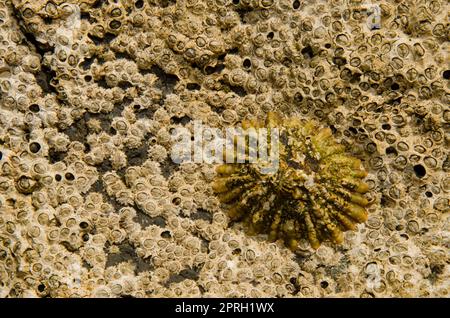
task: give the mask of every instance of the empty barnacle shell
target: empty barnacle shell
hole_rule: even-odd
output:
[[[306,238],[316,250],[324,240],[340,244],[344,241],[343,231],[356,230],[356,224],[367,221],[367,212],[365,208],[369,203],[363,194],[368,192],[368,185],[361,180],[367,175],[359,160],[345,153],[345,147],[334,140],[330,128],[321,128],[317,122],[311,121],[302,122],[299,118],[282,119],[278,114],[269,112],[265,121],[243,121],[241,126],[245,129],[253,128],[257,130],[265,126],[270,132],[278,128],[279,138],[274,141],[278,144],[278,169],[273,169],[268,173],[263,169],[268,164],[259,159],[250,163],[248,155],[244,163],[227,163],[217,167],[218,176],[212,185],[213,190],[217,193],[222,203],[227,203],[228,213],[232,220],[242,220],[249,233],[267,233],[270,240],[283,239],[286,245],[294,250],[301,239]],[[246,155],[252,152],[251,146],[246,145]],[[269,148],[273,146],[268,140]]]
[[[24,194],[29,194],[36,190],[40,184],[35,180],[27,176],[23,175],[18,178],[18,179],[15,184],[16,186],[17,191]]]

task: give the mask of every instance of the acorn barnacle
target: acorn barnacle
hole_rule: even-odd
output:
[[[267,158],[250,161],[250,152],[255,151],[249,143],[245,144],[244,161],[234,161],[219,165],[216,170],[218,175],[212,185],[214,191],[225,206],[232,221],[242,221],[249,234],[267,234],[271,242],[281,238],[290,249],[295,250],[300,240],[307,239],[313,248],[317,249],[323,241],[331,241],[338,244],[343,242],[343,231],[356,230],[356,224],[367,220],[367,212],[365,208],[369,202],[363,195],[368,191],[368,185],[361,180],[367,175],[360,160],[345,153],[345,147],[334,140],[330,128],[322,128],[316,121],[303,121],[298,118],[283,118],[275,113],[268,113],[266,121],[242,121],[243,131],[255,131],[266,130],[268,138],[266,144],[270,151],[277,147],[277,169],[264,169],[268,162]],[[233,147],[233,159],[237,158],[237,147]],[[247,133],[245,139],[250,140]],[[278,135],[272,135],[275,130]]]
[[[23,175],[18,178],[18,179],[15,184],[16,186],[17,191],[23,194],[30,194],[34,191],[39,187],[39,183],[28,176]]]

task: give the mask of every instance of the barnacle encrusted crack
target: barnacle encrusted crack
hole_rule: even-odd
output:
[[[281,119],[277,113],[269,113],[265,121],[243,121],[242,125],[244,129],[265,127],[269,129],[278,128],[279,134],[279,165],[277,170],[267,174],[261,172],[262,163],[259,159],[255,162],[233,163],[224,164],[217,167],[218,178],[213,183],[212,188],[219,196],[221,202],[227,204],[229,216],[233,220],[242,220],[250,234],[267,233],[271,241],[282,239],[289,248],[295,250],[301,239],[307,239],[313,248],[317,249],[323,241],[329,240],[338,244],[344,241],[343,231],[356,230],[356,224],[367,220],[367,212],[365,208],[370,202],[362,195],[368,191],[368,185],[361,180],[367,175],[360,160],[345,153],[345,147],[334,140],[330,128],[321,128],[316,121],[303,121],[298,118]]]

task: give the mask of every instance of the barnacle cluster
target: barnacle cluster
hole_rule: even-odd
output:
[[[220,194],[220,201],[233,204],[229,211],[231,219],[243,219],[250,233],[268,233],[270,241],[282,238],[291,249],[295,250],[300,239],[307,238],[313,248],[317,249],[323,241],[328,239],[336,243],[343,243],[343,231],[355,229],[355,224],[367,221],[367,212],[364,207],[368,205],[368,200],[362,195],[368,191],[368,186],[360,180],[368,174],[362,167],[360,160],[345,154],[345,147],[334,142],[330,128],[322,128],[314,121],[302,122],[296,117],[284,120],[274,113],[269,113],[265,122],[245,121],[241,124],[246,128],[255,128],[266,127],[270,130],[279,126],[279,166],[275,171],[266,174],[260,171],[260,163],[238,163],[221,165],[216,169],[220,176],[213,185],[213,189]]]
[[[234,296],[273,297],[334,296],[387,297],[422,296],[449,297],[449,178],[450,70],[448,66],[448,2],[443,0],[105,0],[1,0],[0,5],[0,297],[159,297]],[[170,157],[174,144],[171,133],[181,127],[194,133],[196,120],[221,130],[250,122],[262,123],[271,110],[286,118],[280,126],[295,125],[294,116],[304,124],[314,122],[331,129],[333,137],[323,139],[328,144],[334,140],[345,148],[345,156],[361,159],[368,174],[364,181],[369,191],[363,195],[371,204],[365,207],[369,219],[352,231],[347,231],[342,245],[322,244],[316,251],[302,238],[294,254],[280,240],[272,242],[244,233],[241,222],[230,223],[229,207],[221,204],[211,185],[216,179],[215,165],[204,163],[173,163]],[[339,214],[357,221],[365,214],[357,191],[349,191],[358,204]],[[314,226],[320,240],[334,238],[326,226],[319,223]],[[275,232],[290,244],[290,222]],[[302,160],[315,173],[315,160],[305,156]],[[317,187],[320,183],[308,178],[302,184]],[[351,197],[337,193],[343,204],[351,202]],[[313,201],[325,211],[323,201]],[[346,224],[332,219],[338,228]],[[271,177],[255,176],[254,181]],[[351,190],[343,186],[335,191]]]

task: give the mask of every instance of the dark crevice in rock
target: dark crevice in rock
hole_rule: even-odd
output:
[[[386,104],[394,106],[396,106],[400,105],[402,100],[402,96],[399,97],[394,99],[391,99],[386,102]]]
[[[132,220],[140,224],[144,229],[149,226],[151,225],[155,225],[165,229],[166,225],[166,222],[164,218],[160,216],[152,217],[147,214],[140,207],[135,204],[133,207],[136,211],[136,216]]]
[[[443,274],[445,266],[442,264],[431,264],[430,267],[431,272],[426,278],[433,284],[435,284],[439,277],[439,276]]]
[[[129,97],[124,97],[122,101],[114,104],[114,108],[112,112],[107,114],[107,115],[111,114],[109,115],[111,116],[106,118],[111,121],[112,119],[112,118],[116,117],[121,116],[122,112],[126,106],[130,105],[133,101],[133,98]]]
[[[172,236],[170,231],[165,231],[161,233],[161,237],[166,239],[170,239]]]
[[[165,8],[169,6],[174,5],[176,4],[176,0],[160,0],[160,4],[162,8]]]
[[[220,115],[221,114],[223,113],[225,109],[222,107],[215,107],[211,105],[209,106],[211,106],[211,110]]]
[[[163,96],[163,100],[168,94],[172,94],[174,92],[174,88],[179,81],[179,80],[178,76],[171,74],[166,73],[162,68],[157,65],[153,65],[150,70],[149,72],[155,74],[158,78],[157,83],[156,81],[155,86],[160,89],[161,89]]]
[[[148,138],[144,137],[144,140],[141,146],[137,148],[129,149],[125,150],[126,158],[127,156],[127,161],[129,166],[139,166],[143,164],[148,158],[148,153],[149,143],[145,141]]]
[[[186,86],[187,89],[193,91],[202,89],[201,88],[201,86],[199,84],[195,83],[188,83]]]
[[[232,85],[229,86],[232,91],[237,95],[241,97],[243,97],[247,95],[247,93],[243,87],[241,86],[230,86]]]
[[[195,213],[191,214],[190,218],[193,220],[204,220],[210,222],[208,223],[212,223],[213,217],[213,215],[209,212],[201,208],[198,208]]]
[[[442,167],[443,171],[448,173],[449,171],[450,173],[450,155],[446,155],[446,157],[444,161],[443,162]]]
[[[339,56],[334,56],[332,59],[333,63],[338,66],[343,66],[347,64],[347,62],[346,58]]]
[[[291,59],[287,57],[286,57],[282,60],[282,64],[287,67],[291,67],[292,63],[293,63]]]
[[[186,268],[182,270],[177,274],[171,274],[171,275],[165,283],[166,287],[168,287],[173,283],[178,283],[188,279],[196,281],[199,279],[199,273],[201,269],[201,267],[197,267],[189,268],[191,267],[186,267]]]
[[[204,72],[208,75],[210,75],[214,73],[220,73],[224,68],[225,70],[225,66],[223,63],[225,59],[225,57],[229,54],[238,54],[239,51],[237,47],[234,47],[217,56],[217,60],[218,62],[215,66],[209,65],[204,68]]]
[[[311,59],[312,58],[316,55],[315,54],[311,46],[309,45],[308,45],[304,47],[301,51],[302,54],[306,57]]]
[[[227,51],[225,55],[228,54],[238,54],[239,50],[238,47],[234,47],[228,50]],[[224,60],[224,59],[225,58],[221,59]]]
[[[94,9],[96,9],[100,8],[103,4],[107,2],[107,0],[97,0],[92,4],[92,8]]]
[[[50,148],[48,152],[48,158],[50,163],[53,164],[60,161],[63,161],[66,156],[67,156],[67,152],[63,151],[58,151],[52,148]]]
[[[104,188],[102,180],[98,179],[91,185],[91,186],[88,192],[88,193],[91,192],[101,193],[105,191]]]
[[[218,63],[214,66],[206,66],[204,70],[204,72],[208,75],[210,75],[214,73],[220,73],[224,68],[225,70],[225,65],[222,63]]]
[[[239,14],[240,19],[243,24],[247,23],[247,14],[248,14],[254,10],[251,8],[240,7],[234,10]]]
[[[88,20],[90,24],[91,23],[93,23],[96,21],[91,21],[96,19],[92,19],[89,13],[87,12],[81,12],[80,15],[80,19],[84,20]]]
[[[180,124],[184,126],[190,122],[191,120],[191,118],[189,116],[185,115],[181,117],[174,117],[176,116],[171,117],[171,123],[174,124]]]
[[[156,216],[158,217],[151,217],[151,223],[152,225],[156,225],[162,228],[165,228],[166,226],[166,222],[164,218],[160,216]]]
[[[90,149],[90,147],[87,142],[87,137],[90,132],[87,123],[90,119],[99,119],[101,127],[104,132],[115,133],[111,128],[111,123],[114,117],[120,116],[124,108],[133,101],[129,98],[125,97],[121,102],[115,103],[112,111],[108,113],[94,113],[86,112],[83,116],[68,127],[59,131],[69,136],[70,141],[78,141],[84,144],[86,148],[85,150],[86,154]]]
[[[395,158],[398,154],[398,153],[395,147],[391,146],[390,146],[386,148],[385,151],[386,155],[393,155]]]
[[[244,87],[236,85],[231,85],[231,84],[224,81],[225,80],[220,80],[220,83],[225,86],[230,90],[236,94],[241,97],[245,97],[247,94]]]
[[[393,200],[388,196],[384,194],[383,193],[380,199],[380,206],[384,208],[392,208],[396,206],[396,202]]]
[[[105,78],[105,76],[101,76],[101,77],[93,81],[100,87],[106,89],[110,89],[110,87],[107,83],[107,82]]]
[[[291,293],[291,295],[295,296],[296,295],[300,292],[301,288],[301,287],[296,277],[291,277],[289,281],[290,281],[290,282],[294,288],[294,289]]]
[[[126,89],[133,87],[133,84],[127,81],[120,81],[117,86],[122,89],[124,90],[128,90]]]
[[[32,51],[34,51],[42,57],[48,53],[53,54],[55,48],[47,43],[43,43],[39,42],[33,34],[26,29],[24,21],[22,20],[20,12],[13,6],[13,12],[16,18],[20,29],[24,37],[23,42],[25,42]],[[56,77],[56,72],[46,65],[41,65],[41,70],[34,74],[37,83],[41,88],[44,93],[52,94],[58,95],[58,92],[54,86],[57,82]]]
[[[196,235],[201,241],[201,251],[206,254],[209,254],[210,250],[209,245],[210,241],[201,236]]]
[[[73,124],[66,128],[60,131],[61,132],[67,135],[71,141],[77,141],[84,144],[86,148],[85,153],[90,147],[87,142],[86,138],[89,132],[89,130],[87,126],[87,122],[89,118],[89,114],[85,113],[82,118],[79,119],[73,123]]]
[[[43,20],[44,24],[49,25],[53,23],[53,19],[50,17],[45,17],[41,20]]]
[[[175,163],[170,159],[172,158],[167,158],[161,163],[160,164],[162,175],[167,179],[176,171],[179,169],[179,165]]]
[[[191,62],[190,65],[193,68],[199,71],[200,72],[202,72],[204,67],[211,61],[211,58],[209,57],[205,59],[204,60]]]
[[[55,78],[57,73],[50,68],[44,65],[42,65],[40,71],[35,74],[35,78],[37,83],[41,88],[44,93],[49,94],[58,94],[58,92],[52,84],[52,82],[56,82]]]
[[[148,119],[152,119],[155,111],[147,108],[148,109],[143,109],[135,110],[136,118],[141,119],[143,118]]]
[[[294,260],[302,269],[302,267],[310,258],[312,254],[308,251],[303,251],[297,250],[293,258],[293,262]]]
[[[320,168],[320,166],[319,161],[315,158],[309,155],[306,155],[305,162],[305,163],[309,168],[311,170],[315,172],[318,172]]]
[[[111,159],[104,159],[100,164],[96,166],[98,172],[102,174],[109,172],[114,171],[113,166],[112,168],[112,164],[110,160]]]
[[[206,292],[206,290],[203,286],[198,284],[197,287],[198,285],[199,290],[202,295]]]
[[[79,63],[79,65],[83,70],[87,70],[90,69],[90,68],[93,63],[95,59],[95,57],[85,57],[83,61]]]
[[[84,260],[82,262],[82,267],[83,267],[89,270],[93,268],[93,266],[89,264],[89,263]]]
[[[101,76],[101,77],[94,81],[98,86],[105,89],[110,89],[114,87],[112,86],[110,86],[107,82],[105,76]],[[120,81],[116,86],[124,90],[125,90],[134,86],[129,82],[127,81]]]
[[[22,23],[18,23],[21,31],[25,38],[25,40],[30,48],[34,48],[36,52],[42,56],[43,56],[47,53],[53,53],[55,48],[47,43],[42,43],[36,40],[35,36],[31,33],[26,30]]]
[[[134,58],[127,52],[115,52],[115,55],[116,59],[123,59],[134,60]]]
[[[102,180],[101,179],[97,179],[92,185],[85,195],[85,198],[88,194],[93,193],[99,193],[103,196],[103,201],[112,205],[115,211],[117,212],[125,206],[118,202],[115,197],[109,196],[104,186],[104,184]]]
[[[129,242],[125,242],[119,245],[118,245],[120,253],[111,253],[107,254],[106,268],[117,265],[123,262],[133,261],[135,267],[135,271],[134,271],[136,275],[142,272],[153,270],[153,265],[150,260],[145,260],[137,256],[136,252],[133,246]]]
[[[115,35],[111,33],[105,33],[103,37],[99,37],[92,34],[88,34],[89,39],[91,39],[94,43],[96,45],[100,45],[104,44],[105,45],[109,45],[110,42],[116,38],[116,35]]]

